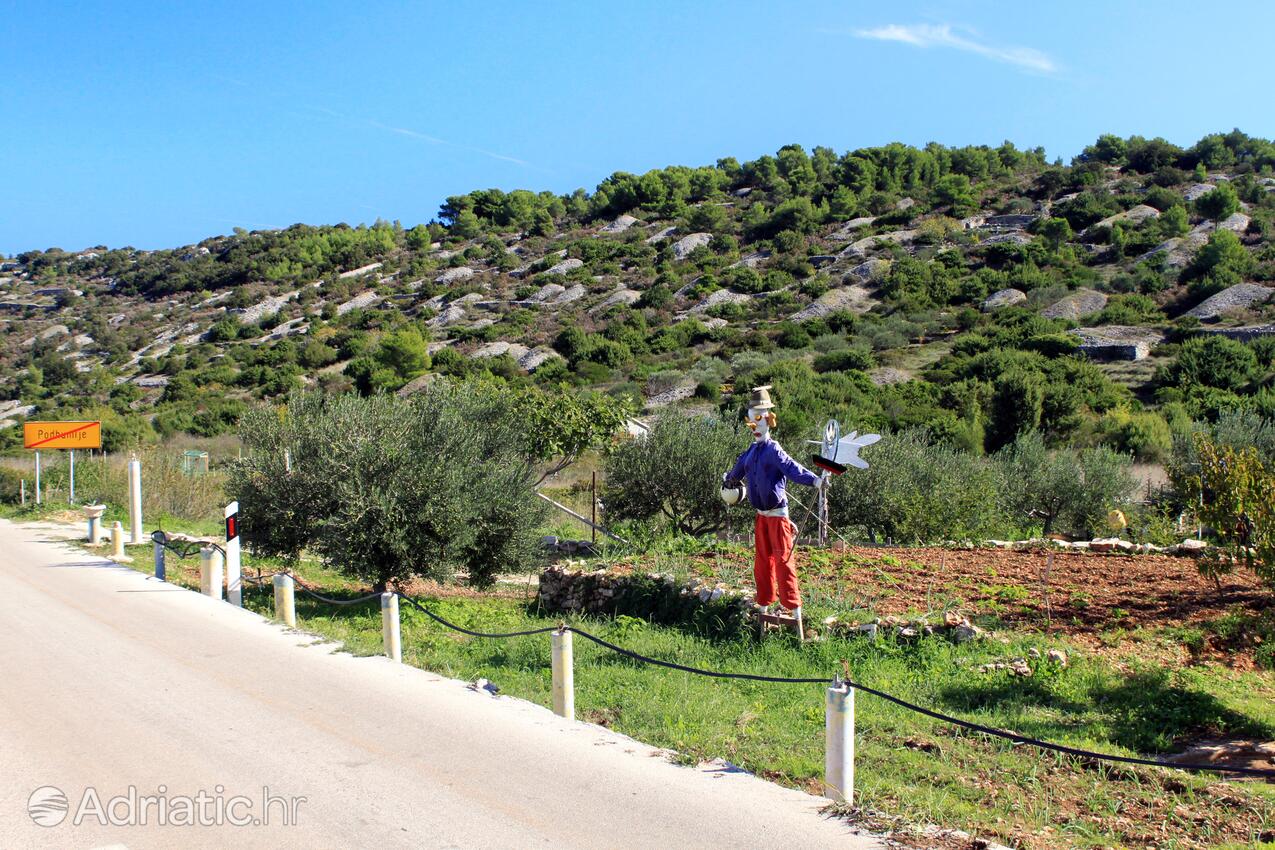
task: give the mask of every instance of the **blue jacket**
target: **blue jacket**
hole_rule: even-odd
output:
[[[748,498],[753,507],[758,510],[774,510],[786,506],[785,478],[809,486],[816,486],[819,477],[792,459],[775,440],[768,438],[757,440],[741,454],[732,470],[727,475],[727,480],[738,480],[742,478],[746,483]]]

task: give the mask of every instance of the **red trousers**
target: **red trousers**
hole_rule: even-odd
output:
[[[794,545],[795,528],[787,517],[771,517],[758,514],[755,521],[755,562],[754,567],[757,603],[764,606],[772,604],[777,600],[786,608],[792,610],[802,605],[797,581]]]

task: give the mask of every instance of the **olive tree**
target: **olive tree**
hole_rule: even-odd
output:
[[[738,456],[747,446],[750,438],[741,422],[732,423],[714,416],[691,416],[667,411],[658,417],[648,434],[621,442],[611,450],[606,460],[606,484],[603,496],[606,516],[614,520],[665,521],[680,533],[700,535],[717,531],[725,525],[727,510],[719,495],[722,475],[732,467]]]
[[[438,381],[410,400],[387,395],[367,397],[293,393],[285,407],[257,407],[240,420],[245,456],[232,467],[229,493],[242,504],[244,541],[257,552],[295,559],[306,549],[340,572],[374,582],[378,588],[416,575],[444,581],[463,569],[475,585],[489,584],[497,572],[522,570],[536,564],[537,531],[546,510],[534,497],[535,465],[522,440],[523,424],[513,413],[507,396],[485,392],[480,385]]]

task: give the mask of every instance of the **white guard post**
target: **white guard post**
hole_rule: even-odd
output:
[[[383,642],[385,655],[396,662],[401,662],[401,637],[398,598],[395,592],[383,592],[380,599],[383,622]]]
[[[296,628],[295,602],[295,590],[294,581],[291,576],[280,573],[273,576],[274,600],[276,618],[281,620],[285,625]]]
[[[129,510],[131,543],[138,544],[143,542],[142,516],[141,468],[139,459],[133,457],[128,464]]]
[[[574,721],[574,697],[572,633],[567,629],[563,628],[551,632],[551,658],[553,705],[554,714]]]
[[[217,549],[210,546],[202,548],[200,552],[201,564],[200,572],[201,584],[201,592],[217,600],[222,600],[223,564],[223,557],[221,552]]]
[[[227,600],[235,606],[242,607],[242,580],[240,540],[238,532],[238,517],[239,505],[236,500],[225,506],[224,511],[226,535],[227,540],[225,548],[225,552],[227,587]]]
[[[824,796],[833,801],[851,803],[853,799],[854,773],[854,691],[848,682],[842,681],[839,676],[826,691],[826,746]]]

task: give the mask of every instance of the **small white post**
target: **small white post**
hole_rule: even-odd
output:
[[[284,451],[285,473],[292,473],[291,458],[290,449],[285,448]]]
[[[141,472],[140,461],[134,456],[128,465],[129,509],[131,543],[136,544],[144,542],[142,527],[142,505]]]
[[[854,692],[852,687],[838,677],[826,691],[826,744],[824,796],[833,801],[849,803],[853,801],[854,771]]]
[[[229,603],[242,608],[242,583],[240,542],[237,526],[239,505],[236,500],[225,506],[224,510],[227,538],[225,549],[226,572],[227,576],[227,596]]]
[[[24,507],[26,504],[26,496],[25,479],[21,479],[20,484],[20,505]]]
[[[212,547],[203,547],[200,552],[201,563],[200,568],[201,593],[218,600],[222,600],[223,566],[223,557],[220,551]]]
[[[106,509],[106,505],[87,505],[82,508],[87,520],[87,544],[95,546],[100,542],[101,532],[101,518]]]
[[[273,578],[275,617],[290,627],[296,627],[295,600],[295,590],[294,581],[291,576],[284,574],[276,574]]]
[[[75,504],[75,452],[73,449],[69,451],[69,491],[68,500],[70,504]]]
[[[574,695],[572,633],[567,629],[559,629],[551,633],[552,650],[551,657],[553,704],[554,713],[570,720],[574,720]]]
[[[380,599],[383,623],[383,642],[385,655],[396,662],[401,662],[401,640],[398,598],[395,592],[383,592]]]
[[[111,531],[112,559],[121,560],[125,557],[124,538],[124,531],[121,523],[117,521],[113,524]]]
[[[35,501],[37,505],[42,504],[41,483],[41,460],[40,453],[37,449],[35,452]]]

